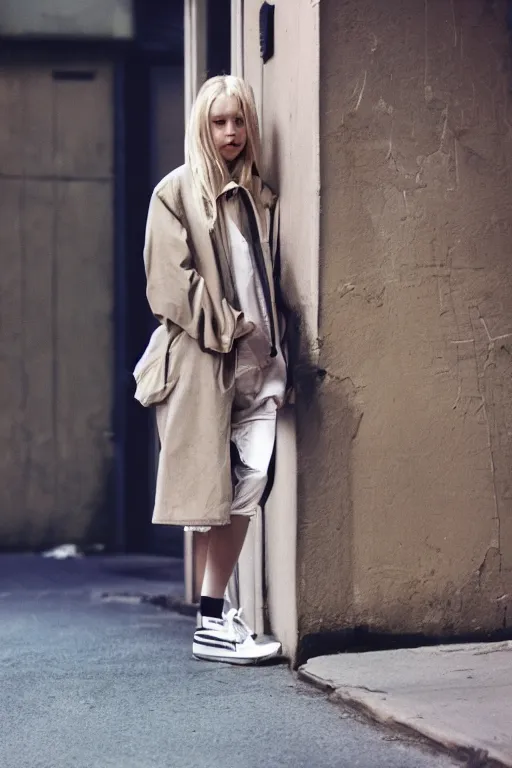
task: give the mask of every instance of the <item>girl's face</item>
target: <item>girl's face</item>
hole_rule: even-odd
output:
[[[223,94],[215,98],[212,104],[209,117],[212,137],[216,148],[224,160],[228,163],[234,162],[244,150],[247,140],[247,132],[244,118],[237,97]]]

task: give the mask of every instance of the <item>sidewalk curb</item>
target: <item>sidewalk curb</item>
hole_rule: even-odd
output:
[[[332,702],[348,706],[371,721],[390,728],[405,731],[412,735],[426,740],[437,749],[458,759],[467,761],[466,768],[512,768],[512,762],[501,756],[467,743],[459,743],[444,732],[409,717],[404,713],[398,713],[377,698],[382,692],[364,688],[350,688],[336,687],[301,667],[297,672],[300,679],[316,687],[328,695]]]
[[[152,594],[136,591],[103,591],[98,594],[98,598],[104,602],[132,602],[147,603],[164,610],[192,617],[195,617],[199,608],[198,604],[187,603],[182,599],[165,594]]]
[[[199,604],[189,603],[182,599],[173,597],[165,594],[163,595],[150,595],[144,597],[144,601],[152,604],[161,609],[177,613],[195,618],[199,609]]]

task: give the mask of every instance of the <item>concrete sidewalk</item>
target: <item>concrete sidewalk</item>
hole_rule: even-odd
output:
[[[333,698],[355,706],[380,722],[406,727],[461,755],[466,752],[474,757],[472,765],[483,766],[495,763],[512,768],[512,641],[487,644],[450,645],[412,649],[335,655],[313,658],[300,669],[301,677],[333,693]]]

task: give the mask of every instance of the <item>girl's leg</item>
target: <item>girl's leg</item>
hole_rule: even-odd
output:
[[[247,422],[240,418],[232,428],[232,441],[236,449],[233,456],[235,485],[230,526],[212,527],[209,533],[208,552],[201,596],[218,600],[223,599],[231,575],[240,555],[247,532],[250,519],[261,499],[267,482],[267,474],[275,439],[275,410],[263,418],[256,418],[253,412]]]
[[[193,653],[196,658],[239,664],[255,663],[275,657],[280,651],[281,645],[276,641],[255,642],[255,637],[239,615],[235,616],[230,612],[227,619],[223,618],[222,610],[226,588],[243,546],[251,516],[254,512],[265,488],[268,466],[275,436],[275,418],[234,425],[231,438],[237,447],[239,461],[233,466],[236,479],[230,524],[222,527],[212,527],[209,533],[208,550],[201,599],[201,621],[194,634]]]
[[[202,532],[195,531],[194,534],[194,585],[195,596],[197,596],[197,590],[201,590],[204,579],[208,549],[210,531]]]
[[[223,599],[229,580],[240,555],[247,532],[250,519],[249,517],[235,514],[231,519],[231,524],[219,527],[213,527],[208,534],[208,548],[201,596],[217,599]]]

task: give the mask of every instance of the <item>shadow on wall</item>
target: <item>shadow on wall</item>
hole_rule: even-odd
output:
[[[297,428],[299,460],[298,493],[298,571],[299,631],[298,664],[306,657],[340,649],[352,632],[354,617],[354,573],[353,556],[354,524],[352,490],[352,450],[362,417],[351,382],[331,376],[327,370],[302,363],[296,380],[297,404]]]
[[[299,644],[296,658],[302,662],[305,654],[314,655],[317,649],[340,645],[340,635],[347,636],[353,623],[353,514],[351,469],[353,441],[357,434],[363,414],[354,385],[350,378],[331,374],[328,368],[322,365],[323,353],[322,339],[310,338],[301,297],[307,295],[307,289],[301,291],[305,273],[310,272],[309,265],[299,260],[303,256],[302,242],[294,242],[295,230],[281,233],[281,281],[288,312],[288,326],[287,339],[290,371],[295,390],[298,466],[297,491],[297,592]],[[282,169],[279,131],[274,126],[268,162],[269,183],[281,191]],[[288,215],[294,200],[281,199],[282,220],[293,222],[293,211]],[[300,158],[296,166],[297,180],[287,187],[292,190],[300,187]],[[322,269],[322,248],[320,248],[318,269]],[[317,253],[303,255],[315,260]],[[320,328],[322,317],[322,306],[320,306]]]

